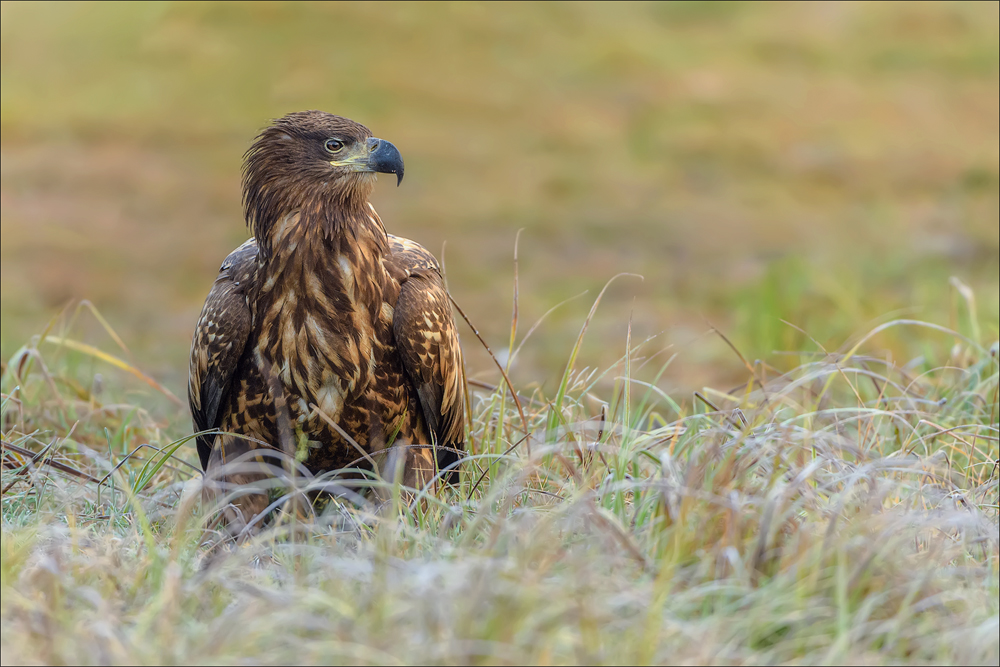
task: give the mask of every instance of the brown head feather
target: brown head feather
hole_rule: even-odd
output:
[[[344,231],[344,227],[368,214],[367,202],[375,181],[374,174],[331,165],[331,154],[324,148],[326,140],[335,139],[349,146],[364,142],[373,135],[365,126],[348,119],[321,111],[305,111],[289,114],[275,121],[258,135],[244,157],[243,182],[243,203],[245,219],[265,258],[269,257],[271,250],[270,233],[276,223],[290,213],[297,212],[309,218],[308,223],[317,227],[329,238]]]

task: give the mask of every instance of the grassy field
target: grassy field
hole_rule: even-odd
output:
[[[438,491],[413,489],[417,502],[373,506],[357,482],[340,482],[340,498],[313,512],[284,513],[281,504],[331,480],[284,476],[269,528],[238,546],[215,546],[212,509],[200,507],[200,479],[181,438],[173,441],[149,409],[157,403],[149,380],[118,359],[118,370],[94,378],[91,361],[115,362],[62,333],[16,355],[3,375],[3,542],[0,551],[0,621],[4,663],[318,663],[389,664],[910,663],[995,664],[1000,658],[1000,574],[998,570],[998,350],[936,325],[897,319],[882,327],[914,329],[930,356],[901,367],[866,353],[872,339],[862,339],[847,352],[820,355],[783,376],[764,364],[748,367],[746,388],[732,394],[707,389],[687,409],[632,374],[643,365],[643,345],[622,340],[620,362],[602,374],[575,370],[571,359],[554,394],[475,389],[461,483]],[[128,388],[145,396],[138,404],[120,400]],[[182,422],[187,412],[176,406],[162,409]],[[596,390],[603,376],[615,388],[605,395]]]
[[[3,441],[0,642],[2,663],[823,663],[1000,663],[1000,364],[1000,7],[997,3],[123,4],[0,4],[0,433]],[[390,231],[418,240],[446,260],[449,287],[512,380],[508,387],[489,352],[461,325],[472,396],[467,458],[456,487],[416,491],[421,502],[377,507],[353,490],[317,509],[287,514],[279,502],[266,531],[236,547],[212,546],[213,509],[201,506],[184,391],[191,330],[220,260],[246,236],[239,208],[239,159],[269,117],[318,107],[360,120],[401,149],[408,170],[401,188],[378,185],[374,202]],[[327,481],[299,476],[274,493],[277,502]]]

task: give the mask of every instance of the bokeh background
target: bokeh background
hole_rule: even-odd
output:
[[[513,369],[518,378],[554,385],[594,297],[614,274],[630,272],[609,288],[586,337],[580,364],[604,368],[623,353],[630,320],[634,341],[659,333],[646,352],[676,357],[659,384],[670,392],[745,378],[739,359],[708,329],[717,325],[747,357],[783,362],[771,352],[837,347],[889,318],[909,316],[961,328],[963,315],[951,276],[972,287],[987,335],[995,336],[998,314],[1000,101],[997,3],[643,3],[495,4],[77,3],[2,4],[1,347],[5,359],[73,299],[90,299],[120,333],[140,366],[183,396],[191,331],[222,258],[246,237],[239,204],[241,156],[260,127],[286,112],[316,107],[356,119],[401,148],[408,171],[400,189],[383,179],[373,199],[390,231],[417,240],[445,259],[450,289],[496,351],[506,349],[510,335],[514,241],[519,228],[520,332],[563,300],[588,292],[554,311],[529,340]],[[900,360],[921,354],[921,343],[903,328],[880,335],[876,344]],[[496,378],[484,353],[463,327],[470,369],[478,378]]]

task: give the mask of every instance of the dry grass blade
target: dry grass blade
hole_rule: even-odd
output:
[[[184,407],[185,403],[166,388],[134,366],[91,345],[70,339],[56,336],[49,335],[44,338],[46,342],[78,351],[103,361],[117,368],[124,370],[145,383],[168,398],[178,406]]]
[[[572,348],[555,398],[552,403],[552,409],[549,416],[548,429],[551,430],[557,428],[558,412],[562,408],[571,375],[586,332],[604,295],[613,282],[622,277],[635,277],[643,280],[642,275],[624,272],[615,275],[607,281],[595,300],[588,313]]]
[[[54,469],[93,484],[100,485],[102,480],[66,464],[46,458],[41,460],[43,464]],[[4,441],[2,444],[3,448],[8,449],[28,459],[35,460],[36,453],[8,442]]]
[[[524,410],[516,391],[505,370],[477,329],[472,323],[459,304],[449,295],[451,302],[473,332],[483,346],[501,374],[503,379],[515,402],[521,421],[524,435],[528,435],[530,432],[528,421],[525,415]]]

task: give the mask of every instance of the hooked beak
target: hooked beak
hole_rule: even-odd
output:
[[[367,143],[369,151],[367,166],[371,171],[381,173],[391,173],[397,175],[397,186],[402,182],[404,170],[404,166],[400,153],[391,142],[376,138],[368,138]]]

